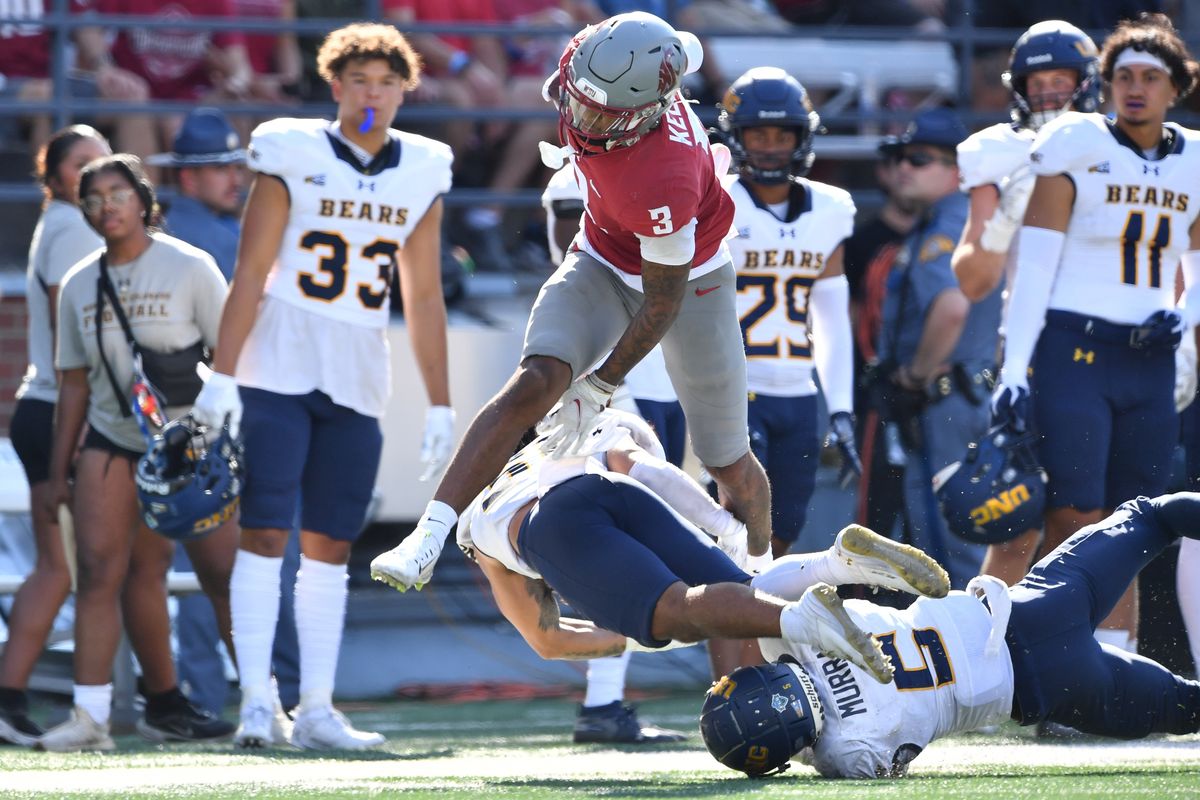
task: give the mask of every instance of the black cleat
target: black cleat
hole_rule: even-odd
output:
[[[0,745],[8,744],[28,747],[32,747],[44,731],[28,717],[24,707],[0,707]]]
[[[143,718],[138,721],[136,726],[139,734],[148,740],[156,742],[188,742],[221,740],[230,737],[236,728],[234,723],[221,719],[210,712],[195,705],[176,688],[169,696],[158,702],[148,702]]]
[[[575,743],[663,744],[687,740],[686,734],[640,723],[635,707],[622,705],[620,701],[615,701],[607,705],[590,708],[581,706],[575,723],[573,739]]]

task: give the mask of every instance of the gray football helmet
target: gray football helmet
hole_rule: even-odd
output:
[[[693,34],[678,31],[657,16],[643,12],[632,12],[614,16],[577,34],[562,54],[557,72],[548,79],[546,86],[547,100],[553,84],[557,83],[561,139],[581,154],[605,151],[615,144],[641,135],[653,127],[678,89],[684,75],[698,69],[703,56],[699,43]]]

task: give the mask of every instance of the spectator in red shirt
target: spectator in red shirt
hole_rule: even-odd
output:
[[[30,22],[0,25],[0,99],[14,99],[30,103],[47,102],[52,98],[50,31],[41,23],[44,15],[51,12],[53,0],[46,0],[42,3],[17,4],[0,3],[0,14],[20,18],[27,14]],[[83,57],[85,33],[81,30],[76,33],[75,40],[80,53],[80,64],[69,64],[67,93],[73,97],[89,99],[99,98],[121,102],[144,102],[149,97],[145,81],[128,72],[115,67],[109,59],[89,63]],[[145,119],[139,115],[118,115],[111,119],[100,119],[98,123],[113,128],[117,147],[123,151],[148,153],[153,151],[153,142],[144,135]],[[27,140],[34,152],[49,138],[51,123],[48,116],[39,115],[28,118],[30,129]],[[84,13],[92,9],[92,0],[70,0],[69,8],[72,13]],[[107,45],[101,41],[102,50],[107,53]]]
[[[252,73],[249,95],[255,100],[284,103],[289,102],[289,95],[294,94],[302,73],[301,59],[297,36],[293,30],[277,33],[246,33],[245,46]],[[296,18],[295,0],[232,0],[237,16],[250,19],[273,19],[288,23]]]

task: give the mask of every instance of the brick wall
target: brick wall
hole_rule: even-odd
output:
[[[15,403],[14,394],[27,367],[27,315],[24,295],[0,297],[0,435],[7,435]]]

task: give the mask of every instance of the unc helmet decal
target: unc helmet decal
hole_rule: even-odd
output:
[[[761,777],[786,770],[791,757],[818,741],[824,722],[824,710],[812,679],[800,666],[786,658],[774,663],[740,668],[714,684],[706,695],[700,718],[701,735],[710,754],[724,765],[753,777]]]
[[[653,128],[679,88],[684,75],[699,69],[703,52],[695,35],[676,30],[664,20],[646,12],[631,12],[614,16],[577,34],[563,52],[556,72],[547,80],[543,93],[549,100],[551,86],[557,82],[560,138],[581,154],[598,153],[639,136]]]
[[[731,84],[720,105],[721,111],[718,118],[718,130],[730,149],[734,166],[745,177],[759,184],[778,184],[807,174],[814,160],[813,146],[814,134],[820,130],[820,120],[803,86],[784,70],[773,67],[757,67],[746,72]],[[745,149],[743,135],[744,129],[761,126],[779,126],[793,129],[796,134],[796,146],[786,163],[755,164],[754,156]]]
[[[226,425],[210,443],[206,428],[196,424],[189,415],[170,422],[154,437],[150,447],[138,462],[135,478],[142,519],[149,528],[169,538],[179,541],[198,539],[212,532],[236,513],[242,484],[243,465],[240,444],[232,438]]]
[[[934,478],[935,493],[950,530],[959,537],[975,543],[990,544],[1009,541],[1027,530],[1040,527],[1045,508],[1047,476],[1038,463],[1033,449],[1034,433],[1014,434],[1004,426],[995,426],[979,441],[970,445],[963,459],[943,469]]]
[[[1015,125],[1036,130],[1068,109],[1086,113],[1098,111],[1101,101],[1101,83],[1099,55],[1093,40],[1084,32],[1070,23],[1059,20],[1049,20],[1034,24],[1017,40],[1010,54],[1008,69],[1002,74],[1003,85],[1012,92],[1011,118]],[[1034,71],[1061,68],[1075,70],[1078,76],[1075,91],[1055,108],[1034,112],[1027,90],[1027,77]]]

